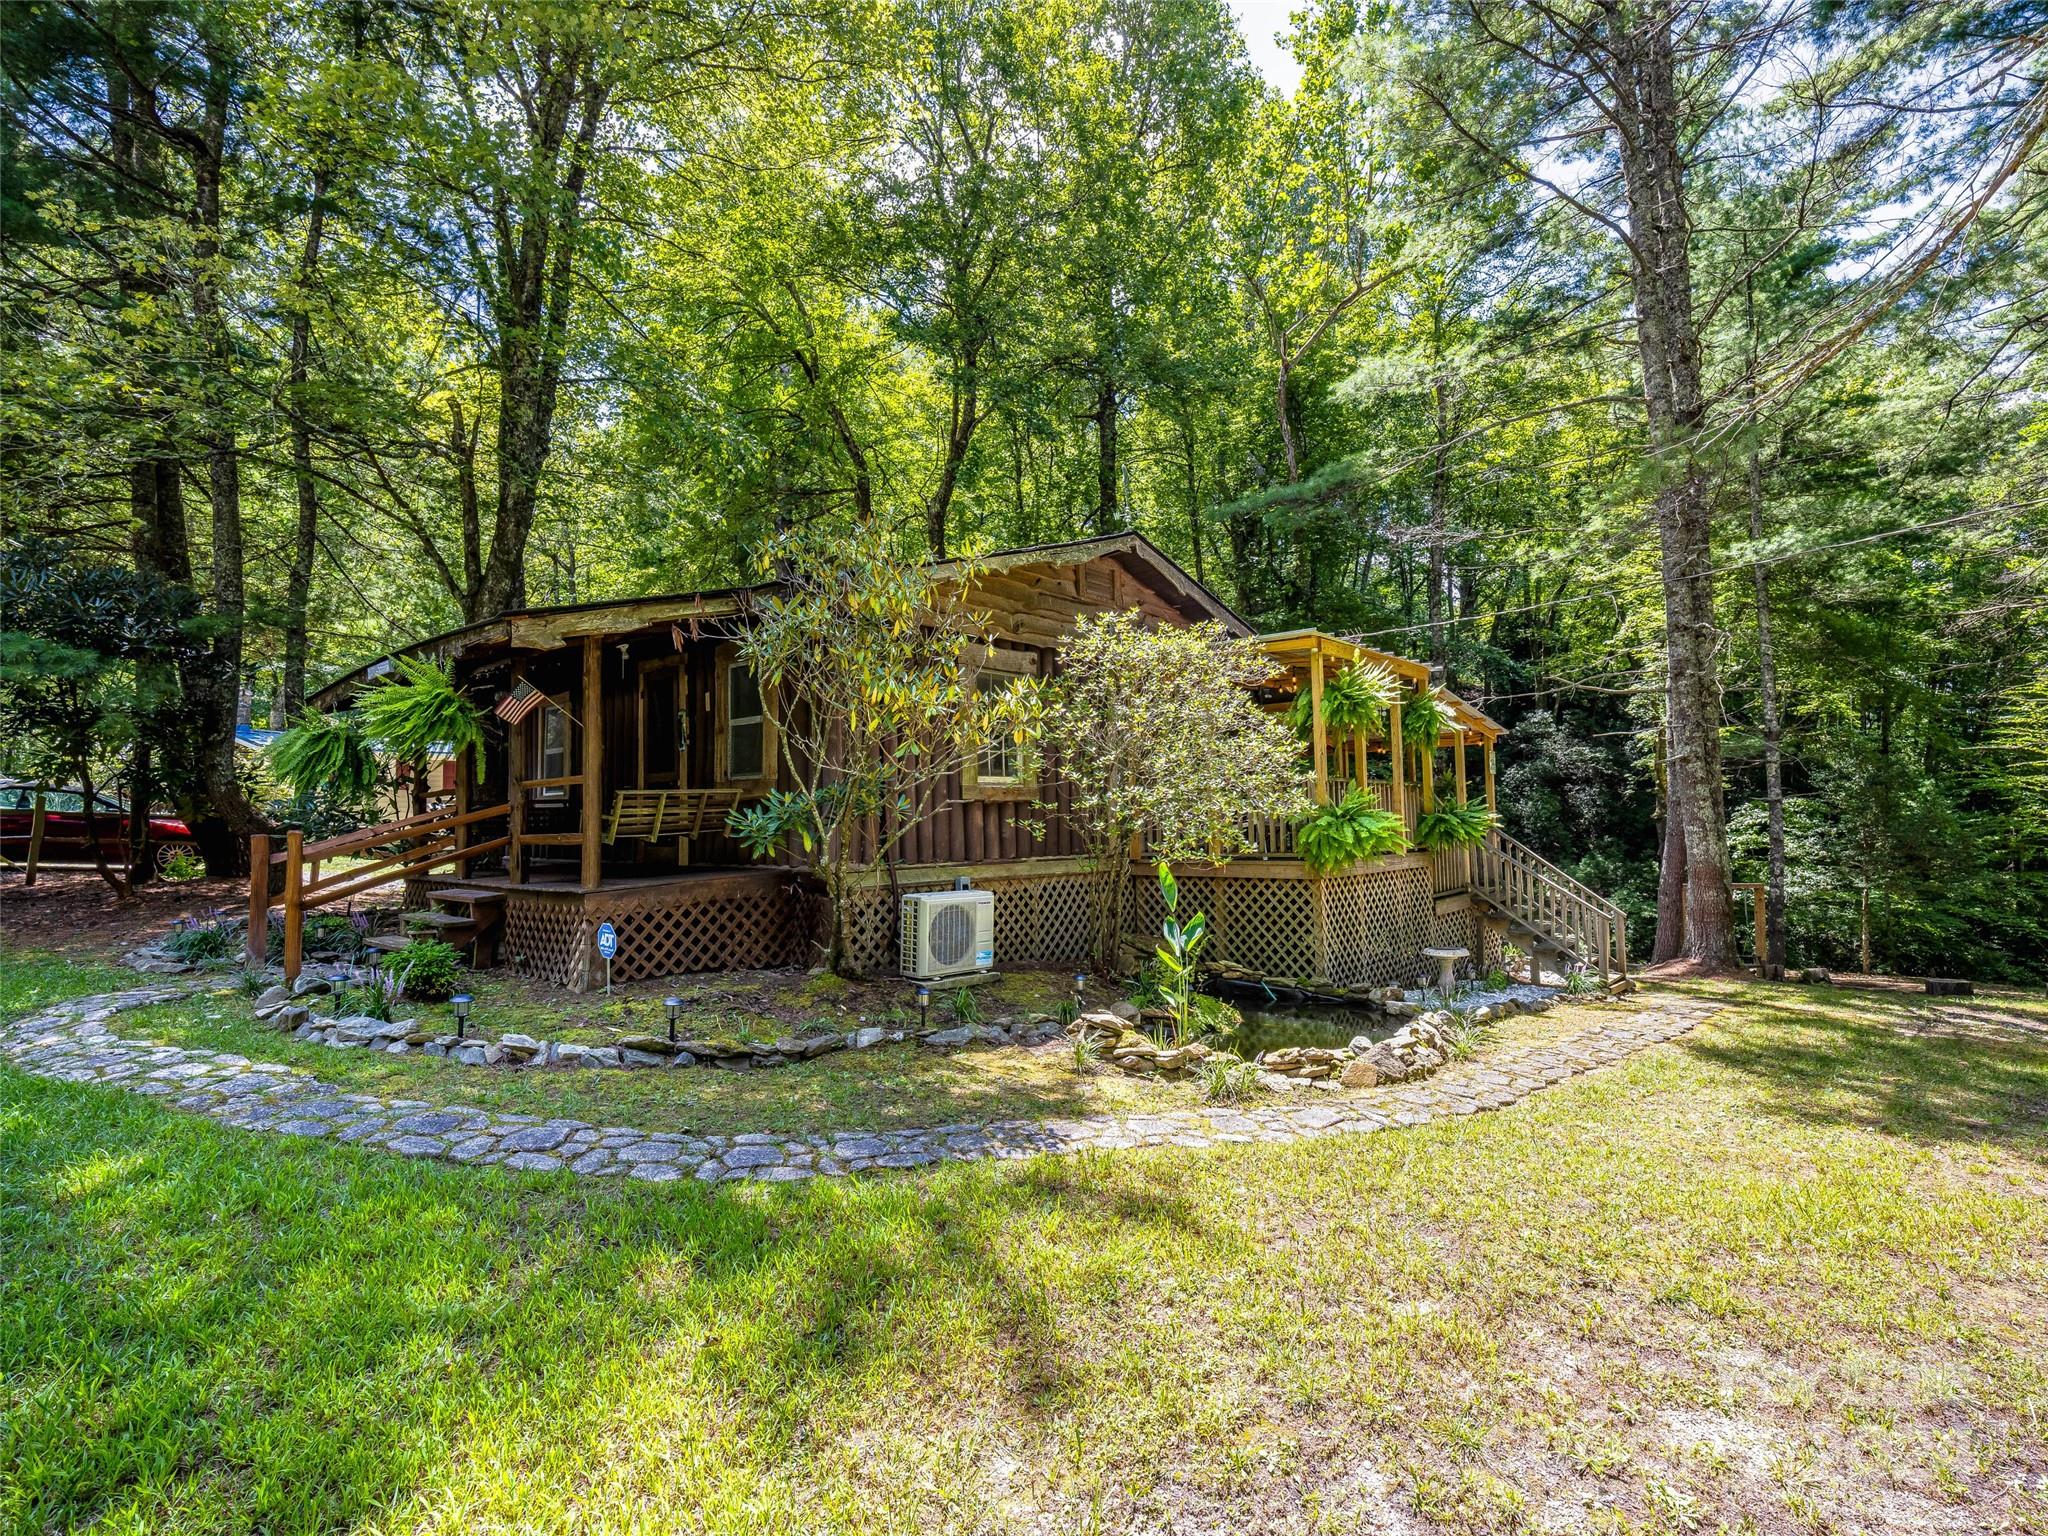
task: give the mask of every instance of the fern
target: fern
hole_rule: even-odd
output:
[[[1430,851],[1481,843],[1495,824],[1492,814],[1483,804],[1446,805],[1422,814],[1418,819],[1415,835],[1415,845]]]
[[[1414,693],[1403,701],[1402,733],[1405,744],[1427,751],[1435,750],[1443,732],[1450,722],[1449,711],[1432,690]]]
[[[484,740],[481,712],[456,686],[448,672],[428,661],[401,656],[394,658],[398,675],[369,692],[362,701],[361,713],[366,734],[402,763],[420,763],[440,754],[457,755],[469,747],[480,773]]]
[[[1348,737],[1359,731],[1376,732],[1384,712],[1399,694],[1399,687],[1392,673],[1381,664],[1357,662],[1326,680],[1322,696],[1322,711],[1326,730],[1336,737]],[[1304,741],[1312,735],[1313,696],[1306,687],[1298,693],[1288,715],[1289,724]]]
[[[1312,874],[1326,875],[1359,861],[1405,851],[1407,845],[1399,819],[1354,787],[1341,802],[1319,808],[1301,823],[1296,834],[1296,852]]]
[[[377,755],[358,718],[351,713],[325,714],[312,710],[303,714],[268,747],[272,771],[301,798],[327,788],[350,800],[364,796],[374,788],[378,775]]]

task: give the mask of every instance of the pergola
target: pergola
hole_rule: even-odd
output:
[[[1322,699],[1327,678],[1345,667],[1362,663],[1383,667],[1412,690],[1432,692],[1449,717],[1436,748],[1452,752],[1456,799],[1461,805],[1469,800],[1468,750],[1475,743],[1482,747],[1484,797],[1489,810],[1497,810],[1494,745],[1505,730],[1480,710],[1443,687],[1432,686],[1428,665],[1311,628],[1260,636],[1260,647],[1281,666],[1270,686],[1307,690],[1311,703],[1311,746],[1314,800],[1323,805],[1331,798],[1333,748],[1340,761],[1349,748],[1351,777],[1363,787],[1370,743],[1364,730],[1355,731],[1348,742],[1332,742],[1325,721]],[[1398,698],[1388,707],[1388,748],[1394,763],[1391,809],[1406,820],[1406,774],[1401,770],[1402,702]],[[1424,811],[1433,808],[1435,800],[1435,752],[1423,752],[1418,782]]]

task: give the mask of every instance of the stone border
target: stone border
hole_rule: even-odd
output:
[[[1166,1145],[1195,1148],[1370,1132],[1507,1107],[1551,1086],[1685,1034],[1726,1005],[1674,995],[1647,996],[1627,1013],[1561,1040],[1489,1060],[1456,1063],[1424,1082],[1353,1099],[1280,1106],[1214,1107],[1143,1115],[1045,1121],[1011,1120],[868,1132],[689,1136],[353,1093],[292,1068],[229,1054],[117,1037],[107,1025],[114,1014],[181,998],[186,988],[160,986],[72,999],[0,1027],[0,1056],[26,1073],[62,1082],[100,1084],[171,1100],[172,1105],[239,1128],[373,1146],[404,1156],[665,1182],[681,1179],[785,1182],[934,1163]]]

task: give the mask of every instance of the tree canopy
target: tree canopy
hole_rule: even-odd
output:
[[[1253,73],[1225,0],[732,0],[721,5],[28,0],[0,10],[0,312],[10,376],[0,400],[0,547],[77,591],[123,570],[176,633],[137,654],[90,641],[112,671],[72,702],[96,722],[90,771],[185,809],[217,869],[267,813],[232,757],[238,695],[281,727],[320,681],[406,640],[518,606],[735,583],[775,539],[863,531],[903,559],[1138,527],[1261,627],[1317,626],[1424,659],[1503,723],[1502,807],[1507,826],[1656,926],[1658,953],[1731,958],[1727,880],[1773,877],[1794,962],[1892,966],[2038,975],[2048,963],[2048,728],[2041,298],[2048,275],[2041,13],[2025,0],[1602,0],[1308,0],[1288,32],[1301,83],[1284,96]],[[9,596],[0,641],[18,659],[1,772],[75,759],[76,730],[41,715],[58,659],[43,611]]]

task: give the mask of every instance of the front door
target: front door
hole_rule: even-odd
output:
[[[687,788],[687,722],[680,690],[681,657],[664,657],[642,664],[639,688],[639,788]]]

